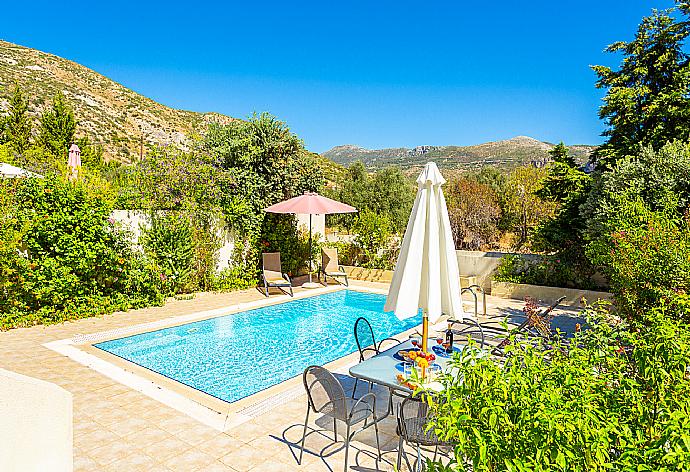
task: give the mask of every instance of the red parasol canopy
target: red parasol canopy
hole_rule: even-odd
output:
[[[277,213],[316,214],[351,213],[358,210],[351,206],[331,199],[312,192],[307,192],[302,195],[273,205],[265,209],[266,212]]]
[[[266,212],[279,213],[309,214],[309,254],[312,255],[312,215],[317,214],[350,213],[357,212],[357,209],[349,205],[328,198],[312,192],[306,192],[302,195],[276,204],[264,209]],[[302,285],[305,288],[315,288],[319,285],[312,282],[312,261],[310,256],[309,263],[309,282]]]

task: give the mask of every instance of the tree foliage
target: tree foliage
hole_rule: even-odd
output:
[[[74,114],[63,93],[56,93],[50,107],[42,114],[40,122],[39,139],[40,144],[46,149],[53,158],[59,161],[66,161],[69,147],[74,141],[77,124]]]
[[[8,144],[12,152],[20,156],[31,147],[32,125],[31,120],[28,114],[28,100],[24,95],[18,84],[15,84],[9,98],[8,108],[6,116],[2,118],[0,129],[0,142]]]
[[[548,153],[554,162],[564,164],[572,168],[576,167],[576,163],[574,157],[569,154],[569,149],[562,141],[553,147]]]
[[[649,147],[643,148],[638,154],[620,160],[611,171],[600,174],[581,209],[583,217],[587,219],[586,238],[590,242],[613,231],[623,209],[629,203],[639,199],[653,211],[663,210],[667,211],[670,205],[674,206],[673,213],[677,222],[690,209],[690,143],[677,141],[666,145],[657,151]]]
[[[333,198],[351,205],[360,211],[369,210],[380,215],[384,215],[391,221],[393,232],[403,232],[406,226],[415,196],[415,189],[411,182],[398,167],[390,167],[379,170],[370,176],[363,163],[358,161],[352,164],[344,175],[341,182],[336,182],[337,188],[330,192]],[[351,230],[356,221],[356,215],[339,215],[330,218],[331,220]]]
[[[592,67],[598,76],[597,87],[608,90],[599,114],[609,128],[603,133],[607,140],[595,153],[596,160],[605,167],[613,167],[616,161],[628,155],[636,154],[642,146],[658,148],[675,139],[688,139],[690,135],[690,57],[684,47],[686,38],[690,33],[687,2],[679,2],[680,13],[676,14],[672,11],[655,11],[651,16],[644,18],[639,26],[634,40],[628,42],[620,41],[612,44],[607,48],[607,52],[623,54],[623,59],[618,71],[604,66]]]
[[[563,276],[571,278],[570,283],[580,287],[591,286],[591,277],[596,271],[584,252],[585,243],[584,235],[588,222],[581,212],[581,207],[588,197],[592,184],[592,177],[577,167],[575,162],[568,154],[568,149],[560,143],[550,152],[555,161],[547,165],[547,173],[541,182],[542,187],[536,194],[542,199],[553,203],[557,206],[554,216],[541,222],[534,233],[533,246],[536,250],[555,254],[555,259],[559,261],[557,268]]]
[[[444,194],[446,199],[451,226],[455,241],[456,248],[477,250],[495,242],[499,239],[498,223],[502,214],[498,196],[490,186],[461,177],[453,179],[444,186]]]
[[[550,201],[546,201],[539,197],[539,192],[542,187],[542,180],[546,173],[545,169],[529,166],[515,168],[508,177],[506,184],[504,198],[504,207],[506,226],[519,235],[518,247],[525,245],[530,240],[535,228],[554,215],[556,204]]]

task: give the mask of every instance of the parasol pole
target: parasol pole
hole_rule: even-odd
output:
[[[311,285],[312,281],[312,269],[313,271],[312,264],[312,215],[310,212],[309,217],[309,282]]]
[[[422,352],[427,352],[429,332],[428,317],[426,310],[423,311],[422,335]]]

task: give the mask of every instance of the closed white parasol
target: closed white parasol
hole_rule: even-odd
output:
[[[393,311],[399,319],[415,316],[421,307],[423,311],[423,348],[426,352],[428,333],[428,321],[437,322],[441,315],[445,314],[457,319],[462,319],[464,315],[460,293],[459,271],[446,203],[441,187],[446,182],[434,162],[429,162],[417,179],[418,191],[406,230],[385,306],[386,311]]]

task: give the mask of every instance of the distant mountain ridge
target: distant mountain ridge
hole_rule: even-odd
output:
[[[78,122],[77,137],[87,136],[91,141],[103,145],[105,158],[128,162],[138,155],[142,137],[145,144],[172,144],[185,148],[191,137],[203,131],[209,121],[228,122],[234,119],[217,113],[201,113],[170,108],[141,95],[110,79],[78,63],[50,54],[0,40],[0,116],[7,106],[8,88],[17,82],[30,99],[30,113],[36,117],[58,92],[64,93],[75,112]]]
[[[549,161],[548,151],[555,145],[525,136],[518,136],[510,139],[467,146],[417,146],[413,148],[393,148],[373,150],[350,144],[335,147],[321,154],[341,165],[348,165],[358,160],[362,161],[368,168],[378,168],[395,165],[405,168],[415,168],[423,166],[426,162],[432,160],[440,166],[451,169],[463,169],[468,170],[488,165],[511,167],[527,164],[542,166]],[[570,153],[580,162],[585,162],[596,146],[584,145],[570,145]]]

